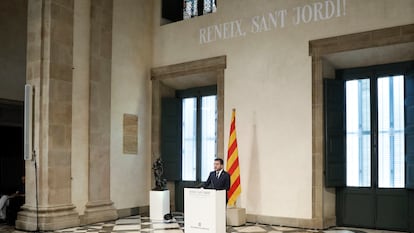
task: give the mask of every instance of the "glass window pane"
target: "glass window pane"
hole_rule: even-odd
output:
[[[378,78],[378,130],[379,134],[378,141],[378,182],[380,188],[404,188],[405,184],[404,140],[404,76],[395,76]]]
[[[183,98],[183,102],[182,133],[182,179],[185,181],[196,181],[196,132],[197,128],[196,124],[197,114],[197,98]]]
[[[186,19],[190,19],[190,18],[198,15],[198,11],[197,6],[198,1],[196,0],[186,0],[184,1],[183,18]]]
[[[203,13],[205,14],[207,13],[216,12],[216,0],[204,0],[204,9]]]
[[[202,145],[201,152],[202,150],[201,159],[202,159],[201,163],[201,167],[202,181],[206,181],[209,175],[209,172],[212,170],[214,161],[217,155],[217,105],[216,96],[206,96],[201,98],[202,107],[201,112],[202,116],[201,121],[202,121],[201,132],[201,147]]]
[[[358,80],[346,81],[346,138],[347,146],[346,144],[347,176],[347,186],[360,187],[369,187],[371,182],[371,136],[370,113],[370,83],[369,79],[362,79]]]

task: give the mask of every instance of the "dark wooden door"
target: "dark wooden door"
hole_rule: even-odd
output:
[[[336,213],[338,226],[359,227],[414,232],[414,129],[414,61],[394,64],[344,70],[337,71],[337,79],[324,82],[325,113],[325,183],[327,187],[336,187]],[[381,144],[379,138],[386,131],[378,125],[384,124],[383,110],[384,102],[379,101],[387,94],[381,90],[380,82],[386,78],[390,78],[403,75],[404,88],[399,92],[404,96],[402,100],[397,103],[403,106],[404,112],[404,119],[403,123],[404,133],[400,133],[404,141],[403,165],[405,182],[402,186],[385,186],[380,182],[382,174],[380,160],[384,158],[380,151]],[[347,109],[350,105],[345,100],[345,106],[342,106],[342,98],[335,95],[347,95],[346,81],[363,80],[369,80],[369,105],[364,105],[370,122],[369,131],[369,141],[368,166],[362,169],[368,169],[369,180],[362,185],[348,184],[347,167],[353,165],[348,163],[348,153],[353,150],[347,140]],[[392,127],[390,137],[394,137],[396,131]],[[393,150],[392,144],[385,146],[387,150]],[[343,116],[337,116],[342,108]],[[354,106],[360,108],[363,104],[359,103]],[[389,93],[393,87],[390,80]],[[388,107],[387,111],[392,112],[393,107]],[[345,142],[345,147],[340,143],[333,142]],[[392,168],[390,174],[395,174]],[[392,99],[389,103],[391,106]]]

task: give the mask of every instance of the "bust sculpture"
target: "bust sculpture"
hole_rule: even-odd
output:
[[[155,182],[155,188],[154,188],[151,190],[158,191],[162,191],[167,190],[166,186],[167,182],[165,178],[164,180],[162,177],[163,173],[163,162],[161,158],[158,158],[153,164],[152,169],[154,174]]]

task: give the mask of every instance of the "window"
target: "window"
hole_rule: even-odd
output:
[[[346,139],[347,143],[346,148],[347,166],[347,186],[369,187],[370,185],[371,143],[370,144],[371,136],[370,109],[370,79],[362,79],[358,80],[346,81]]]
[[[197,98],[186,98],[182,100],[183,104],[182,125],[182,168],[183,166],[182,175],[182,179],[188,181],[192,181],[196,179],[196,159],[195,157],[197,145],[196,141],[197,121]]]
[[[373,228],[384,228],[406,230],[412,218],[410,203],[414,203],[410,194],[414,188],[414,132],[414,61],[347,69],[336,71],[336,79],[324,79],[324,139],[325,143],[324,158],[324,180],[325,187],[336,188],[336,214],[339,225],[347,226],[362,225]]]
[[[185,0],[184,3],[183,17],[184,19],[188,19],[193,17],[198,16],[198,1],[196,0]]]
[[[378,141],[378,162],[379,188],[403,188],[405,183],[405,170],[404,157],[405,153],[404,148],[405,141],[404,132],[404,76],[400,75],[398,76],[382,77],[378,79],[378,128],[379,132]]]
[[[405,127],[404,94],[404,75],[379,75],[372,73],[367,78],[358,78],[358,74],[351,75],[349,80],[345,79],[345,97],[346,167],[346,187],[353,187],[397,188],[405,188]]]
[[[215,94],[216,90],[215,87],[206,89],[200,88],[201,92],[192,90],[187,91],[183,91],[178,95],[183,95],[182,102],[182,181],[206,181],[213,165],[214,160],[217,156],[217,98]]]
[[[201,167],[202,181],[206,181],[209,175],[209,173],[212,169],[212,165],[217,155],[217,99],[215,95],[213,96],[208,96],[202,97],[201,101],[202,107],[202,111],[201,143]]]
[[[207,14],[209,13],[216,12],[217,8],[216,7],[216,1],[214,0],[204,0],[204,7],[203,14]]]
[[[209,13],[216,12],[216,0],[184,0],[183,19],[189,19],[197,16],[204,15]]]
[[[161,25],[179,21],[193,18],[198,16],[205,15],[211,13],[216,12],[217,6],[216,0],[162,0],[162,16]]]

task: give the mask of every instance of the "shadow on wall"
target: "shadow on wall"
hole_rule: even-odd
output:
[[[252,134],[252,140],[250,160],[250,165],[248,179],[248,186],[246,191],[247,203],[247,209],[254,213],[260,209],[261,209],[261,185],[260,171],[259,164],[260,164],[259,157],[259,152],[257,134],[256,118],[254,114]]]

